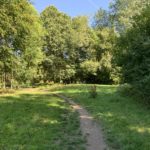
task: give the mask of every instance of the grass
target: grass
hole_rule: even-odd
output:
[[[89,97],[89,93],[88,92],[89,86],[87,85],[72,85],[68,86],[65,86],[56,91],[57,93],[61,93],[66,95],[67,96],[72,98],[86,108],[94,116],[97,121],[101,123],[103,128],[105,137],[110,149],[119,150],[149,150],[150,148],[150,110],[142,104],[130,97],[121,95],[118,91],[118,87],[116,86],[111,86],[97,85],[97,90],[98,94],[97,98],[93,99]],[[128,94],[127,92],[126,95]]]
[[[78,114],[71,109],[68,104],[67,104],[62,100],[58,98],[51,96],[48,92],[44,92],[34,89],[27,89],[18,92],[14,94],[1,95],[0,98],[0,150],[76,150],[76,149],[80,150],[84,150],[84,139],[81,134],[79,126]]]

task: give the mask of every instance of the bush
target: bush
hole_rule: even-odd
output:
[[[134,87],[138,95],[145,100],[146,100],[146,102],[150,104],[150,75],[148,76],[147,76],[135,84]]]
[[[129,84],[123,84],[119,86],[117,90],[117,91],[125,96],[129,96],[133,95],[134,91],[132,86]]]
[[[118,92],[126,96],[130,96],[134,97],[142,102],[147,103],[145,104],[150,104],[150,75],[148,76],[147,76],[141,80],[132,84],[133,85],[128,84],[124,84],[119,86],[118,88]]]
[[[96,85],[92,85],[94,86],[90,86],[89,91],[90,97],[92,98],[96,98],[97,96],[97,89]]]

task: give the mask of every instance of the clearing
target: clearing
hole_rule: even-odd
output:
[[[90,86],[91,85],[68,85],[59,88],[55,88],[54,92],[57,93],[62,94],[73,99],[76,103],[78,103],[89,111],[92,115],[102,126],[103,131],[108,145],[110,149],[119,150],[149,150],[150,148],[150,109],[144,105],[138,102],[137,100],[127,96],[123,96],[118,90],[118,86],[106,85],[97,85],[97,89],[98,95],[96,99],[93,99],[89,97],[88,90]]]
[[[18,91],[14,94],[2,95],[0,97],[0,149],[15,150],[15,149],[24,150],[28,149],[33,150],[44,150],[48,149],[55,150],[86,150],[86,142],[85,138],[87,138],[87,142],[88,144],[91,138],[100,148],[100,145],[105,147],[105,142],[109,149],[118,150],[149,150],[150,146],[150,118],[149,116],[150,112],[149,108],[140,103],[136,100],[128,96],[124,96],[119,92],[117,86],[107,85],[108,86],[101,85],[97,85],[98,96],[94,99],[90,98],[88,91],[90,85],[76,85],[58,86],[53,86],[43,87],[36,89],[26,89]],[[75,112],[72,107],[61,98],[52,95],[54,94],[61,94],[73,100],[76,103],[71,103],[79,113]],[[96,136],[100,139],[105,139],[104,143],[99,143],[90,136],[93,130],[90,130],[94,125],[96,129],[94,132],[99,130]],[[84,120],[81,124],[82,134],[80,129],[80,121]],[[82,131],[85,126],[86,132]],[[88,123],[87,127],[84,123]],[[81,117],[79,122],[79,115]],[[94,124],[96,120],[96,127]],[[104,136],[101,136],[103,132]],[[90,124],[90,129],[88,130]]]
[[[35,89],[27,89],[13,94],[0,96],[0,149],[5,150],[49,150],[64,150],[85,150],[84,145],[85,141],[81,134],[79,127],[80,126],[79,122],[78,115],[65,101],[59,98],[51,96],[49,92],[38,91]]]

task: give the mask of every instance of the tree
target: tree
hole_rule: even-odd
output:
[[[72,23],[73,33],[72,38],[73,36],[73,48],[75,49],[76,61],[74,62],[78,63],[83,62],[85,60],[90,58],[91,56],[91,51],[92,51],[91,47],[92,43],[91,42],[91,38],[92,32],[88,25],[88,18],[85,16],[81,16],[73,18]]]
[[[88,18],[85,16],[80,16],[72,19],[72,26],[73,30],[72,35],[72,49],[74,49],[74,57],[73,59],[75,63],[76,73],[76,80],[81,81],[83,81],[83,78],[85,74],[86,70],[85,71],[83,66],[82,68],[82,64],[83,64],[89,61],[95,61],[95,48],[96,38],[97,38],[95,33],[94,30],[89,27],[88,22]]]
[[[112,16],[108,11],[101,9],[95,14],[93,26],[95,32],[97,36],[97,43],[95,48],[96,50],[96,59],[99,63],[99,66],[97,72],[97,78],[96,82],[99,83],[112,83],[114,80],[115,84],[117,82],[116,79],[118,75],[116,72],[116,68],[117,68],[116,64],[113,63],[113,52],[115,47],[115,43],[117,35],[112,18]],[[115,71],[115,75],[114,73]]]
[[[131,28],[134,21],[133,17],[140,14],[143,9],[147,7],[146,6],[150,3],[149,0],[131,0],[133,1],[129,0],[115,0],[111,3],[110,7],[111,9],[111,13],[113,17],[116,28],[119,32],[124,32],[127,30],[125,29]]]
[[[132,24],[132,28],[128,29],[126,33],[122,35],[119,39],[118,46],[118,50],[116,53],[116,55],[118,59],[118,63],[122,68],[122,70],[124,82],[131,84],[133,86],[137,93],[140,93],[144,98],[149,99],[150,97],[149,93],[150,89],[150,83],[149,85],[150,79],[150,65],[149,67],[150,61],[150,38],[149,40],[150,34],[150,6],[148,6],[148,7],[144,9],[140,15],[134,17],[134,23]]]
[[[94,17],[93,26],[92,24],[93,28],[98,29],[100,29],[106,27],[111,27],[112,26],[111,17],[109,12],[105,10],[100,8],[96,13]]]
[[[0,61],[2,73],[1,76],[4,89],[6,84],[11,86],[12,87],[13,86],[13,82],[17,82],[31,80],[34,78],[35,73],[30,74],[31,72],[30,71],[37,68],[39,62],[41,61],[42,57],[42,53],[40,48],[41,46],[41,41],[42,29],[41,22],[40,22],[38,14],[34,8],[30,3],[29,1],[25,0],[14,0],[10,2],[11,1],[8,0],[4,1],[0,1],[1,5],[0,6],[0,44]],[[31,77],[25,75],[29,72],[30,76]]]
[[[91,60],[87,60],[83,62],[82,61],[80,68],[81,66],[81,71],[80,78],[82,79],[82,83],[84,81],[88,83],[95,83],[96,81],[97,72],[99,65],[99,63],[95,61]]]
[[[73,73],[69,73],[69,71],[66,71],[66,69],[70,70],[74,70],[70,61],[72,56],[72,52],[70,51],[71,31],[71,18],[65,14],[60,12],[53,6],[48,6],[41,14],[41,19],[42,19],[45,30],[46,31],[44,39],[45,41],[44,45],[43,50],[46,56],[46,60],[43,63],[43,68],[45,75],[46,73],[45,80],[51,80],[57,82],[57,81],[62,82],[60,81],[66,78],[66,73],[68,72],[68,75],[70,79],[72,77],[74,73],[73,72],[75,71],[70,71]]]

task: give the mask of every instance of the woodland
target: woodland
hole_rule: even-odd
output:
[[[0,0],[0,86],[2,89],[9,88],[15,88],[33,86],[45,84],[61,83],[68,84],[72,83],[111,84],[125,84],[127,88],[145,99],[150,99],[150,16],[150,11],[149,0],[114,0],[110,5],[109,10],[105,10],[101,8],[96,12],[92,20],[92,24],[89,23],[89,18],[86,16],[79,16],[72,18],[66,14],[59,11],[55,6],[48,6],[40,15],[29,0]]]

